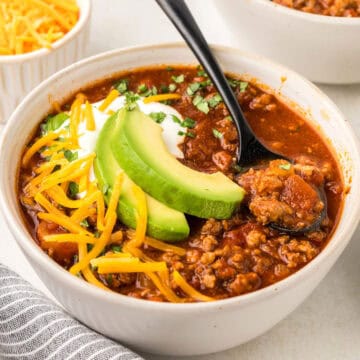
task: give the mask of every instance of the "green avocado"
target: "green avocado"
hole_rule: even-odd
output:
[[[183,213],[170,208],[150,196],[146,194],[148,214],[147,234],[152,237],[170,242],[181,241],[188,237],[189,233],[189,226]],[[105,199],[108,203],[116,176],[121,171],[123,171],[113,155],[110,146],[111,141],[116,135],[115,131],[118,121],[118,115],[114,114],[106,122],[102,129],[98,138],[95,151],[96,155],[94,166],[95,174],[101,189],[107,188],[105,192]],[[126,225],[133,228],[136,228],[136,201],[132,190],[133,182],[125,173],[123,186],[117,210],[118,218]]]
[[[167,149],[162,137],[162,128],[148,116],[143,113],[137,107],[131,111],[126,110],[119,115],[119,125],[114,131],[114,135],[111,140],[111,146],[114,155],[120,165],[124,169],[128,176],[146,192],[161,202],[176,210],[202,218],[229,219],[244,197],[244,190],[223,174],[219,172],[211,174],[202,173],[189,168],[179,162]]]

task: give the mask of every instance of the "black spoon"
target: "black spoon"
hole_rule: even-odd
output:
[[[258,164],[264,160],[284,159],[291,162],[288,158],[270,150],[259,141],[250,127],[241,109],[237,99],[228,82],[217,61],[209,47],[201,31],[186,4],[183,0],[155,0],[174,25],[192,50],[194,54],[216,87],[222,98],[235,124],[239,139],[239,144],[236,155],[238,165],[243,168],[247,168]],[[300,235],[318,229],[327,212],[326,207],[326,198],[323,191],[318,191],[319,196],[324,204],[324,209],[316,220],[311,225],[301,229],[288,229],[274,223],[270,224],[270,226],[282,232],[294,235]]]

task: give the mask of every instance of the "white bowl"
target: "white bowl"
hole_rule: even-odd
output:
[[[213,0],[220,14],[222,14],[232,34],[232,43],[236,44],[242,49],[263,55],[288,66],[315,82],[340,84],[341,83],[360,83],[360,18],[332,17],[307,13],[292,9],[276,4],[269,0]]]
[[[17,55],[0,55],[0,124],[6,122],[12,112],[28,92],[29,92],[42,81],[54,73],[67,66],[77,61],[85,56],[88,42],[90,21],[91,5],[91,0],[76,0],[80,10],[79,19],[75,26],[62,38],[52,44],[52,49],[43,48],[29,53]]]
[[[178,304],[150,302],[104,291],[72,275],[58,265],[37,246],[25,227],[17,199],[15,180],[22,151],[32,132],[50,108],[48,94],[60,100],[92,81],[98,80],[125,69],[154,64],[178,64],[195,63],[194,57],[184,44],[165,44],[112,51],[79,62],[59,72],[34,89],[19,106],[5,127],[0,147],[0,203],[10,229],[32,265],[44,283],[64,307],[79,320],[98,331],[142,351],[170,355],[191,355],[215,352],[230,348],[250,340],[270,329],[298,306],[312,291],[326,274],[337,259],[351,238],[360,217],[360,173],[355,170],[360,162],[359,148],[351,129],[335,105],[319,90],[308,81],[291,71],[264,59],[229,48],[213,47],[225,70],[237,73],[250,73],[312,113],[312,122],[320,127],[337,152],[346,183],[351,189],[344,202],[343,215],[329,244],[311,263],[286,279],[266,288],[241,296],[209,303]],[[283,84],[284,77],[288,78]]]

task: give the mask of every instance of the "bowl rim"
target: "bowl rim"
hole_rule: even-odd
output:
[[[53,43],[51,46],[51,49],[41,48],[31,52],[15,55],[0,55],[0,65],[5,64],[9,64],[23,62],[34,59],[44,57],[59,49],[65,45],[69,41],[75,37],[89,21],[91,12],[92,4],[91,0],[77,0],[77,4],[79,8],[80,12],[79,18],[74,27],[61,38]]]
[[[335,244],[330,246],[332,240],[312,261],[295,273],[276,283],[250,293],[211,302],[187,303],[161,303],[129,297],[115,292],[106,291],[72,275],[53,260],[41,250],[29,233],[24,223],[18,227],[17,222],[7,201],[0,201],[0,207],[7,224],[15,239],[27,256],[31,257],[33,261],[48,269],[51,276],[61,283],[65,283],[68,290],[80,291],[85,295],[105,302],[136,309],[140,307],[146,310],[176,311],[180,312],[221,310],[225,307],[242,306],[265,299],[271,298],[293,287],[300,281],[305,281],[307,276],[329,257],[338,251],[341,253],[350,240],[360,219],[360,202],[356,203],[351,214],[347,219],[348,224]],[[0,139],[0,162],[5,149],[6,138],[11,129],[19,126],[18,119],[32,98],[45,92],[48,87],[57,78],[75,71],[78,67],[88,66],[111,57],[120,57],[124,54],[139,51],[150,51],[175,48],[188,49],[187,45],[182,42],[170,42],[172,43],[153,44],[138,46],[133,46],[104,52],[81,60],[57,72],[41,83],[26,96],[9,119],[2,132]],[[278,73],[291,75],[304,83],[314,91],[343,121],[338,125],[351,134],[349,139],[357,150],[353,157],[360,162],[360,145],[349,124],[342,113],[330,98],[304,77],[287,68],[261,56],[242,51],[236,48],[219,45],[210,45],[216,51],[222,51],[235,54],[257,63],[261,66],[271,67]],[[0,171],[0,198],[7,199],[7,182],[14,181],[6,178],[5,171]],[[353,181],[352,188],[360,194],[360,186],[358,191]],[[338,227],[333,234],[332,239],[337,235]]]
[[[246,2],[250,6],[252,2],[259,4],[275,11],[277,11],[281,14],[290,16],[304,20],[316,23],[332,25],[357,26],[360,26],[360,17],[350,17],[330,16],[318,14],[310,13],[295,9],[282,5],[273,2],[269,0],[253,0]]]

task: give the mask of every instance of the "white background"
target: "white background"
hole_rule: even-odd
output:
[[[266,334],[246,344],[222,353],[188,358],[194,360],[274,360],[360,360],[360,236],[358,227],[353,239],[339,260],[325,279],[309,298],[296,311]],[[179,36],[165,17],[157,7],[154,0],[93,0],[92,27],[88,55],[120,47],[180,40]],[[187,0],[200,24],[207,38],[211,42],[230,46],[235,42],[225,22],[215,10],[210,0]],[[45,287],[28,264],[0,216],[0,262],[8,265],[39,288],[48,293]],[[360,136],[360,84],[350,86],[320,86],[342,110],[352,125],[355,132]],[[158,356],[143,354],[145,358],[151,360],[166,359]],[[176,328],[173,333],[168,336],[176,336]]]

